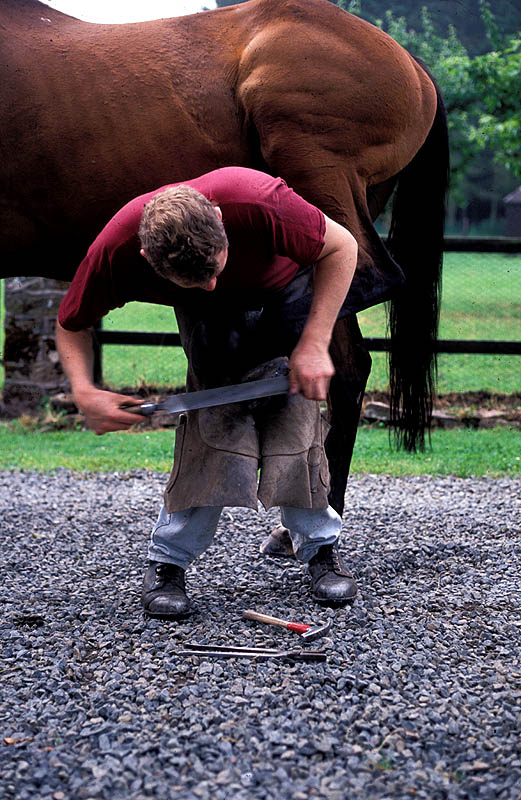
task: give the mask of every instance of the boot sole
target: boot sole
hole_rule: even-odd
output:
[[[344,607],[347,605],[352,605],[356,599],[356,595],[353,595],[352,597],[334,600],[316,596],[312,594],[312,599],[320,605],[335,608],[340,607]]]
[[[153,612],[143,609],[145,616],[156,619],[160,619],[170,621],[174,621],[184,619],[191,615],[191,611],[189,610],[181,614],[169,614],[158,612]]]

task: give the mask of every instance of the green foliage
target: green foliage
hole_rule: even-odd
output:
[[[350,13],[355,14],[361,16],[362,14],[362,7],[361,0],[346,0],[343,2],[341,0],[338,4]]]
[[[405,17],[410,28],[421,30],[422,7],[426,7],[435,25],[437,33],[446,38],[451,24],[457,28],[458,37],[472,56],[497,48],[495,44],[491,42],[489,33],[485,28],[483,16],[479,8],[479,0],[460,0],[453,2],[434,0],[425,0],[419,3],[415,0],[362,0],[361,4],[355,1],[353,12],[372,22],[379,18],[383,18],[386,10],[391,8],[395,17]],[[521,5],[515,0],[494,0],[493,5],[494,24],[498,30],[505,33],[514,34],[521,29]],[[348,8],[349,2],[342,4],[339,0],[331,1]]]
[[[517,177],[521,177],[521,36],[505,43],[501,48],[472,59],[469,72],[470,80],[480,98],[477,123],[472,127],[472,141],[479,148],[488,148],[494,152],[496,161],[502,164]]]
[[[383,19],[372,20],[409,51],[420,58],[427,64],[440,86],[448,112],[452,156],[453,184],[458,188],[470,164],[483,151],[490,150],[496,163],[502,164],[515,177],[521,177],[521,44],[520,35],[506,35],[501,32],[488,0],[479,0],[479,11],[491,50],[483,54],[470,56],[454,26],[449,25],[447,36],[437,34],[430,11],[423,7],[421,13],[421,27],[417,30],[412,29],[404,16],[395,16],[394,11],[386,11]],[[357,0],[339,0],[339,5],[353,13],[361,14],[361,2]]]

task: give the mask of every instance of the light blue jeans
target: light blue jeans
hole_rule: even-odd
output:
[[[176,564],[184,569],[206,550],[212,542],[222,509],[222,507],[196,507],[168,514],[163,506],[152,532],[148,553],[149,560]],[[309,509],[281,507],[281,523],[289,530],[295,554],[299,561],[306,563],[313,557],[321,546],[333,544],[338,538],[341,528],[341,518],[331,506],[325,509]]]

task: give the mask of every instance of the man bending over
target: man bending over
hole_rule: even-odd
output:
[[[318,404],[325,399],[333,369],[329,349],[333,328],[349,289],[358,257],[354,236],[290,189],[283,180],[248,168],[222,168],[183,183],[166,186],[132,200],[113,217],[88,250],[61,305],[57,325],[57,343],[62,363],[70,380],[75,402],[97,434],[126,429],[136,423],[136,416],[121,406],[139,404],[139,400],[98,388],[93,384],[91,326],[111,310],[133,300],[173,306],[188,363],[187,388],[196,390],[289,372],[290,397],[194,411],[182,417],[177,431],[173,469],[164,494],[164,503],[152,532],[143,589],[143,607],[150,616],[173,619],[188,615],[190,607],[185,585],[185,570],[211,543],[223,506],[280,506],[282,524],[289,530],[296,557],[308,566],[314,600],[324,604],[341,605],[355,598],[356,586],[339,557],[337,545],[342,520],[327,501],[329,474],[323,445],[327,428]]]

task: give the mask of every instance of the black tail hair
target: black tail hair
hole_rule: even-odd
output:
[[[389,313],[389,329],[391,341],[389,360],[391,420],[397,446],[413,451],[424,448],[426,431],[430,432],[437,371],[436,350],[440,307],[445,213],[445,200],[449,179],[449,148],[446,110],[438,88],[434,80],[437,96],[437,110],[431,129],[424,143],[413,159],[399,174],[392,207],[392,219],[387,243],[388,249],[405,274],[406,285],[391,302]]]

